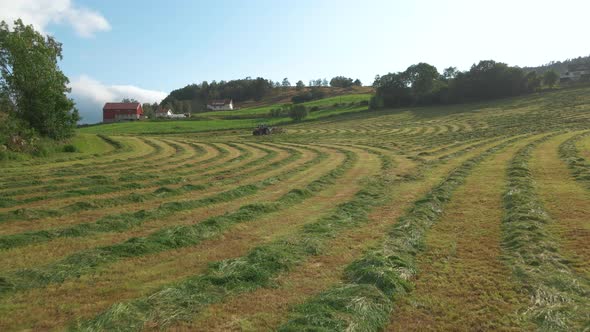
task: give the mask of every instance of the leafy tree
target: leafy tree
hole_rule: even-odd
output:
[[[121,102],[126,103],[136,103],[139,101],[133,98],[123,98]]]
[[[70,82],[58,66],[57,60],[62,58],[62,45],[52,37],[45,37],[35,30],[31,24],[27,26],[19,19],[14,22],[14,26],[12,32],[5,21],[0,22],[0,91],[10,102],[15,116],[22,120],[41,134],[56,139],[62,139],[72,136],[77,122],[80,118],[72,99],[68,98],[65,94],[71,91],[66,85]]]
[[[285,78],[283,79],[281,84],[283,88],[286,88],[291,86],[291,84],[287,78]]]
[[[327,79],[324,78],[321,82],[321,85],[325,87],[327,87],[329,84],[327,80]]]
[[[546,72],[545,72],[543,76],[543,83],[548,86],[551,87],[553,87],[557,82],[559,78],[559,77],[558,73],[554,70],[550,70]]]
[[[146,103],[145,103],[141,105],[145,116],[149,118],[150,119],[155,117],[155,112],[156,108],[154,108],[152,104]]]
[[[353,80],[350,78],[349,78],[342,76],[337,76],[333,78],[329,81],[330,86],[335,87],[347,88],[352,86],[353,84]]]
[[[304,85],[303,81],[299,80],[296,84],[296,90],[299,91],[303,90],[304,86],[305,88],[305,83]]]
[[[289,117],[296,121],[300,121],[304,119],[304,118],[308,116],[308,109],[303,105],[294,105],[290,108],[289,113]]]
[[[458,72],[457,67],[451,67],[445,68],[442,75],[442,79],[447,81],[452,79],[455,78]]]
[[[362,82],[357,78],[353,83],[354,86],[362,86]]]

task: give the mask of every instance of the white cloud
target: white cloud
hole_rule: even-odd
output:
[[[83,37],[92,37],[96,32],[103,31],[109,31],[111,27],[107,20],[98,12],[85,8],[74,5],[71,0],[0,0],[0,20],[5,20],[10,26],[16,19],[21,18],[25,24],[31,24],[38,30],[44,33],[46,32],[46,27],[51,24],[67,24],[73,27],[77,34]]]
[[[124,98],[132,98],[144,103],[150,103],[159,102],[167,96],[167,92],[143,89],[132,85],[106,85],[85,75],[84,74],[71,82],[70,86],[72,90],[70,96],[73,98],[80,113],[83,118],[81,123],[94,123],[102,121],[102,108],[105,102],[115,102],[120,101]]]

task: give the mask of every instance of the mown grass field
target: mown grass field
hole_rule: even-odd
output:
[[[491,330],[584,331],[590,326],[590,87],[579,87],[490,102],[439,107],[370,111],[358,106],[328,107],[301,124],[286,124],[287,134],[253,138],[251,129],[272,106],[243,110],[253,118],[235,119],[239,112],[207,114],[208,120],[116,124],[83,128],[73,143],[79,152],[0,165],[0,330],[69,330],[322,331]],[[350,103],[366,96],[341,97]]]

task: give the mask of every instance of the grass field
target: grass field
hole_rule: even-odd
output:
[[[3,162],[0,182],[0,330],[81,330],[312,331],[501,330],[583,331],[590,328],[590,150],[590,87],[578,87],[483,103],[376,111],[357,105],[369,95],[339,96],[307,104],[323,108],[304,122],[295,124],[265,117],[272,106],[256,106],[238,111],[203,113],[201,120],[130,123],[83,127],[72,143],[79,151],[26,160]],[[250,130],[259,122],[283,123],[287,134],[253,138]]]

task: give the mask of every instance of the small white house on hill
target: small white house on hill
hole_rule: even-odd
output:
[[[173,114],[171,110],[172,109],[164,108],[160,108],[155,111],[155,117],[158,118],[164,118],[171,117]]]
[[[174,114],[171,109],[165,108],[161,108],[157,110],[156,109],[155,116],[157,118],[165,118],[169,119],[178,118],[185,118],[189,116],[188,114]]]
[[[232,99],[226,99],[222,100],[214,100],[210,101],[207,105],[207,109],[216,111],[221,110],[221,111],[226,110],[233,110],[234,108]]]

